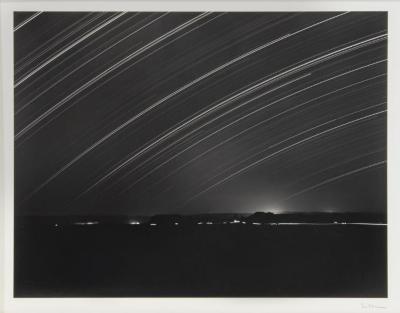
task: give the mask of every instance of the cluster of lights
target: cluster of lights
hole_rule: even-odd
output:
[[[274,222],[276,223],[266,223],[269,225],[274,226],[278,226],[279,224],[286,225],[298,225],[313,224],[311,223],[306,223],[288,222],[280,223]],[[84,226],[89,225],[95,225],[100,223],[97,221],[90,221],[88,222],[75,222],[74,225]],[[234,220],[229,222],[225,221],[221,223],[225,225],[229,223],[230,224],[246,224],[246,222],[235,219]],[[214,224],[213,222],[209,221],[205,222],[197,222],[198,225],[210,225]],[[348,224],[354,224],[352,223],[334,221],[333,223],[326,223],[329,224],[339,224],[343,225]],[[140,222],[136,221],[132,221],[128,223],[131,225],[140,225]],[[250,224],[258,226],[263,224],[259,222],[253,222]],[[57,223],[56,223],[52,226],[56,227],[60,227],[61,226]],[[150,226],[157,226],[157,224],[155,223],[150,223]],[[173,225],[178,226],[179,224],[178,222],[174,222]],[[356,224],[368,224],[366,223],[353,223]]]

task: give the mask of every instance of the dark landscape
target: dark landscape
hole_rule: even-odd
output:
[[[16,225],[15,296],[22,297],[233,297],[387,297],[386,264],[386,220],[384,216],[367,214],[288,214],[280,215],[257,213],[245,217],[239,214],[215,214],[187,216],[171,215],[123,219],[104,217],[89,220],[85,217],[56,217],[19,219]],[[289,218],[299,224],[282,224]]]

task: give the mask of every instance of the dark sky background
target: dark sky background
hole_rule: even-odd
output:
[[[386,12],[281,12],[277,13],[69,12],[16,12],[14,32],[15,80],[15,211],[16,215],[128,214],[236,212],[272,211],[276,213],[305,211],[340,212],[386,212],[386,99],[387,17]]]

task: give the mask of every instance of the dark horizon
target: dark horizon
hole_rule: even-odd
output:
[[[30,225],[46,225],[54,226],[65,225],[84,222],[92,225],[93,221],[97,225],[106,225],[111,223],[115,225],[130,224],[144,224],[157,220],[160,225],[172,224],[174,222],[179,222],[184,225],[193,225],[194,222],[213,222],[221,224],[229,223],[235,220],[242,222],[249,221],[265,223],[296,222],[305,222],[335,224],[339,222],[343,224],[350,223],[366,223],[387,224],[387,217],[385,213],[352,212],[329,213],[325,212],[305,212],[283,213],[262,212],[259,211],[250,213],[226,213],[211,213],[179,214],[171,213],[165,214],[143,215],[66,215],[49,215],[41,216],[37,215],[15,216],[15,224],[18,228],[21,224]]]
[[[239,215],[246,216],[251,215],[257,213],[272,214],[277,216],[282,215],[300,215],[304,214],[309,215],[318,214],[325,215],[381,215],[386,216],[386,212],[380,212],[358,211],[335,212],[317,211],[297,211],[277,213],[266,211],[239,212],[225,211],[207,212],[207,211],[192,213],[180,213],[172,211],[166,213],[155,213],[150,215],[142,214],[122,214],[118,215],[112,214],[99,214],[95,215],[91,214],[87,215],[83,214],[67,215],[33,215],[35,214],[27,215],[16,215],[15,218],[22,217],[74,217],[87,217],[91,216],[106,217],[124,217],[128,218],[138,216],[149,217],[163,215],[177,215],[184,216],[207,215]]]

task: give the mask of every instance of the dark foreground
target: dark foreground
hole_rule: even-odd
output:
[[[386,226],[340,225],[318,226],[216,225],[172,226],[116,225],[67,226],[63,227],[41,226],[20,226],[16,225],[15,250],[15,297],[22,297],[387,297]]]

